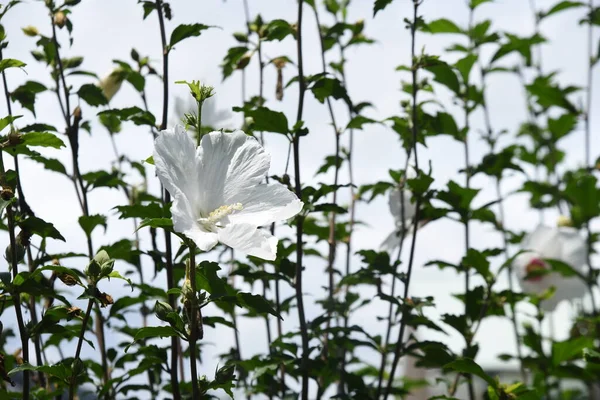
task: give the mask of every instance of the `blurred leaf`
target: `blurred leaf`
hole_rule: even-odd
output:
[[[494,379],[487,375],[481,367],[471,359],[466,358],[462,358],[454,361],[445,365],[444,368],[451,369],[457,372],[467,374],[471,374],[479,377],[488,383],[491,387],[496,388],[498,387],[498,383]]]
[[[103,226],[106,231],[107,227],[107,220],[105,216],[98,214],[95,215],[85,216],[80,216],[78,220],[81,227],[86,234],[86,236],[91,236],[92,231],[98,226]]]
[[[21,68],[28,65],[19,60],[13,59],[7,58],[9,59],[4,59],[0,61],[0,72],[2,72],[9,68]]]
[[[568,361],[572,361],[575,359],[582,359],[584,355],[584,350],[588,348],[593,350],[594,346],[594,338],[582,336],[584,337],[571,338],[564,341],[552,343],[552,362],[555,367],[562,363]]]
[[[211,27],[206,25],[198,23],[193,24],[181,24],[174,29],[171,35],[169,43],[169,47],[171,48],[177,43],[187,38],[200,36],[201,32]]]
[[[97,106],[109,104],[107,100],[103,93],[101,88],[95,85],[91,84],[85,84],[80,87],[77,93],[79,97],[87,103],[92,106]]]

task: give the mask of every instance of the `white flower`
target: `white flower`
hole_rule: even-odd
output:
[[[539,276],[527,276],[533,271],[541,269],[551,269],[545,259],[559,260],[567,264],[576,270],[583,273],[587,260],[587,248],[585,240],[579,234],[577,230],[569,227],[562,227],[552,228],[540,225],[537,229],[525,237],[521,244],[523,249],[528,250],[516,257],[513,264],[522,290],[526,293],[540,294],[552,287],[555,287],[555,294],[550,298],[541,302],[541,308],[547,311],[553,311],[561,301],[581,297],[585,293],[586,285],[580,277],[566,277],[557,272],[553,272]]]
[[[99,81],[98,85],[102,90],[104,95],[109,102],[120,88],[124,79],[125,79],[126,72],[120,68],[116,68],[112,71],[102,79]]]
[[[291,218],[301,211],[303,204],[296,195],[279,183],[261,184],[270,166],[270,157],[255,139],[240,131],[231,133],[213,132],[204,136],[198,149],[181,125],[170,131],[162,131],[155,141],[154,160],[160,181],[173,197],[171,210],[175,231],[182,233],[194,241],[201,250],[208,251],[219,242],[247,254],[269,260],[275,260],[277,240],[266,229],[258,229],[274,222]]]
[[[416,213],[416,204],[411,201],[411,192],[406,189],[396,189],[390,192],[389,201],[390,212],[394,218],[396,229],[390,234],[388,236],[381,245],[381,249],[384,251],[390,252],[400,245],[403,225],[402,221],[404,216],[404,227],[406,231],[405,236],[411,232],[410,228]],[[402,206],[405,209],[402,211]]]

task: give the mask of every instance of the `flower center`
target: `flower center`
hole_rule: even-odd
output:
[[[204,229],[210,232],[214,232],[216,228],[223,227],[224,223],[228,216],[232,214],[236,211],[239,211],[243,209],[242,203],[236,203],[231,205],[224,205],[216,209],[209,213],[207,217],[200,217],[197,221]]]
[[[543,276],[544,275],[540,275],[532,274],[536,271],[546,270],[546,266],[542,259],[536,258],[535,258],[531,260],[531,261],[526,267],[526,276],[528,276],[526,280],[536,282],[541,280]],[[531,274],[533,276],[529,276]]]

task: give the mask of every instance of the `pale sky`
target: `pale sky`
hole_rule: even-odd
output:
[[[377,43],[353,48],[347,52],[348,89],[354,102],[369,101],[375,105],[364,114],[377,120],[400,114],[400,81],[410,78],[394,68],[410,61],[410,36],[402,21],[412,13],[412,1],[397,0],[373,20],[372,11],[373,1],[355,0],[349,9],[348,21],[365,20],[365,34]],[[113,69],[112,59],[128,60],[131,49],[150,56],[159,71],[161,48],[156,13],[142,21],[142,7],[136,1],[88,0],[73,8],[74,44],[68,49],[66,32],[61,32],[62,57],[85,56],[82,68],[103,75]],[[219,66],[228,48],[236,45],[231,33],[246,30],[241,0],[200,2],[184,1],[172,2],[174,20],[167,24],[168,32],[178,24],[199,22],[220,27],[178,44],[170,57],[170,81],[200,79],[215,87],[217,108],[229,110],[241,104],[241,75],[237,73],[223,83]],[[451,294],[464,292],[463,277],[449,271],[421,267],[434,258],[456,263],[464,253],[463,226],[446,219],[426,225],[418,234],[414,272],[409,294],[416,296],[434,295],[437,307],[428,311],[428,316],[462,312],[462,306]],[[63,177],[45,170],[37,163],[26,161],[22,163],[22,179],[26,198],[38,216],[55,224],[68,242],[51,241],[50,248],[55,252],[84,248],[84,238],[77,221],[80,211],[71,183]],[[551,44],[542,46],[543,71],[557,71],[560,83],[584,86],[587,68],[586,29],[577,24],[584,11],[575,9],[548,20],[541,27]],[[10,44],[3,54],[27,62],[26,72],[12,69],[7,74],[10,90],[30,79],[50,85],[49,70],[31,57],[35,40],[22,34],[21,27],[35,25],[45,36],[50,34],[49,18],[42,2],[30,1],[11,10],[3,22]],[[406,158],[395,133],[383,125],[370,125],[355,134],[354,165],[356,185],[388,179],[387,169],[402,169]],[[324,157],[333,153],[333,137],[326,108],[307,93],[304,116],[311,133],[301,140],[302,179],[306,183],[331,182],[332,175],[313,177]],[[500,74],[490,77],[487,95],[494,130],[506,129],[513,134],[526,117],[523,90],[514,75]],[[446,136],[431,139],[418,151],[422,167],[431,159],[436,188],[442,188],[450,178],[463,185],[463,146]],[[531,34],[533,18],[527,0],[498,0],[478,8],[474,20],[492,19],[492,29],[519,34]],[[356,217],[367,224],[356,229],[354,249],[376,249],[394,226],[384,197],[369,204],[359,203]],[[498,353],[515,353],[513,331],[507,318],[487,318],[476,336],[481,349],[476,361],[485,367],[499,367]],[[109,168],[114,158],[108,135],[94,116],[99,110],[83,104],[83,117],[93,120],[92,136],[81,133],[80,158],[83,172]],[[117,220],[113,207],[124,203],[124,196],[115,190],[97,188],[90,196],[91,213],[112,215],[106,233],[99,229],[94,232],[94,247],[132,236],[131,221]],[[144,160],[152,153],[152,139],[146,128],[126,123],[116,139],[120,150],[133,159]],[[325,261],[307,257],[304,277],[308,320],[314,319],[321,311],[313,301],[324,296]],[[419,12],[428,20],[446,17],[463,26],[467,25],[468,11],[464,0],[425,0]],[[512,195],[506,202],[506,225],[513,230],[533,230],[538,222],[538,213],[528,209],[528,195]],[[306,6],[303,31],[305,74],[321,73],[316,26],[312,11]],[[263,319],[240,319],[239,326],[243,357],[266,351]],[[260,13],[265,21],[281,18],[295,23],[296,3],[290,0],[249,0],[251,16]],[[201,370],[211,377],[218,361],[214,356],[233,345],[232,331],[207,329],[205,355]],[[268,107],[285,112],[293,122],[297,105],[296,85],[286,91],[283,103],[274,99],[276,76],[271,66],[264,79]],[[372,334],[382,334],[384,325],[375,318],[387,314],[387,304],[378,299],[353,317],[352,323],[360,324]],[[39,121],[63,127],[55,95],[49,91],[39,96],[36,106]],[[283,173],[287,150],[286,140],[274,134],[266,134],[267,148],[272,156],[271,174]],[[473,248],[500,247],[501,237],[488,225],[473,223],[471,244]],[[567,165],[573,167],[583,164],[583,131],[578,131],[558,144],[561,149],[568,150]],[[478,136],[484,124],[480,110],[472,116],[470,140],[472,163],[476,163],[488,150]],[[441,54],[454,37],[419,33],[417,46],[429,54]],[[295,61],[295,41],[288,39],[263,45],[266,58],[285,54]],[[135,90],[126,83],[109,105],[115,108],[142,105]],[[162,89],[158,78],[148,78],[147,90],[150,107],[160,121]],[[572,314],[569,304],[562,304],[555,314],[556,335],[559,339],[566,334]],[[471,186],[484,189],[474,203],[480,205],[496,198],[492,181],[477,175]],[[442,340],[457,352],[465,345],[448,326],[449,337],[419,330],[421,339]],[[258,65],[253,61],[247,68],[247,94],[258,94]],[[113,282],[105,287],[115,299],[132,293],[127,288]],[[598,157],[598,121],[592,118],[592,158]],[[33,121],[31,113],[15,104],[12,112],[25,115],[19,122],[22,126]],[[44,151],[70,167],[69,151]],[[337,102],[335,108],[340,126],[348,122],[345,105]],[[512,178],[503,185],[504,194],[518,188],[522,178]],[[284,328],[296,330],[298,322],[295,312],[285,317]],[[185,86],[171,84],[172,96],[188,96]],[[447,91],[438,90],[440,100],[454,113]],[[68,77],[75,88],[93,78]],[[228,127],[240,127],[240,115],[233,113]],[[557,214],[553,211],[546,212],[546,223],[554,226]],[[285,82],[296,74],[293,65],[284,70]],[[537,1],[539,9],[549,9],[556,1]],[[378,364],[378,356],[365,351],[361,356]],[[320,17],[323,24],[331,24],[331,18],[322,9]],[[85,260],[69,261],[68,266],[83,268]],[[345,256],[340,250],[336,266],[342,270]],[[119,261],[116,268],[122,272],[133,269]],[[362,295],[373,298],[374,291],[364,288]],[[109,337],[109,343],[120,343],[124,337]],[[508,286],[505,276],[498,281],[498,288]],[[152,273],[152,265],[145,263],[146,277]],[[519,311],[532,314],[533,309],[523,305]],[[328,54],[328,62],[339,57],[335,51]],[[516,59],[508,56],[503,63],[510,66]],[[456,112],[457,123],[463,125],[462,113]],[[360,268],[359,258],[354,259],[353,270]],[[149,246],[149,238],[144,234],[142,246]],[[283,298],[292,294],[292,288],[285,288]],[[158,183],[154,178],[150,188],[157,191]],[[594,95],[598,94],[598,79],[594,82]],[[345,169],[341,176],[342,183],[348,179]],[[453,62],[453,55],[447,54],[442,58]],[[154,284],[165,282],[161,274]],[[344,193],[341,201],[347,203],[349,197]],[[7,113],[2,95],[2,110]]]

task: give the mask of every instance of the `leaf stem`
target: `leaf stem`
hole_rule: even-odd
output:
[[[163,10],[163,4],[162,0],[155,0],[155,5],[158,17],[163,57],[162,56],[163,72],[163,104],[162,113],[161,130],[165,130],[167,126],[169,98],[169,53],[167,43]],[[170,370],[171,386],[173,390],[173,396],[174,400],[181,400],[178,375],[178,366],[177,362],[180,350],[179,338],[175,337],[171,337],[171,351]],[[168,230],[164,230],[165,240],[165,250],[167,283],[167,288],[171,289],[175,287],[171,235]],[[170,194],[161,184],[161,190],[164,200],[164,205],[167,205],[171,200]],[[176,294],[169,294],[169,303],[174,310],[176,306]]]
[[[308,400],[309,378],[308,362],[309,352],[309,340],[306,322],[304,306],[302,286],[303,258],[303,229],[304,215],[298,215],[296,221],[296,256],[295,287],[302,346],[302,350],[300,370],[302,376],[301,391],[301,400]],[[298,104],[296,124],[300,124],[302,120],[305,92],[306,88],[303,66],[302,39],[302,26],[303,8],[304,0],[298,0],[297,43],[298,83],[299,89],[298,96]],[[295,192],[298,198],[302,200],[302,186],[300,172],[300,136],[298,132],[294,132],[293,137],[294,170],[295,178]]]

